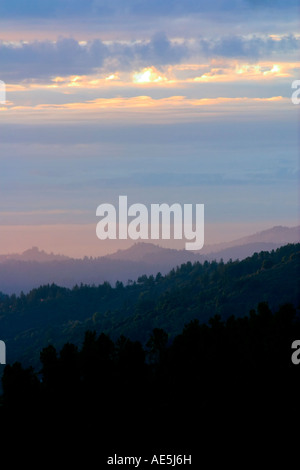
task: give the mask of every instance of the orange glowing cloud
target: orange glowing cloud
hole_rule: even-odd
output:
[[[164,75],[160,74],[160,72],[154,67],[147,67],[149,68],[144,68],[142,71],[134,73],[132,81],[137,84],[142,84],[157,83],[168,80]]]
[[[198,99],[190,99],[183,96],[173,96],[165,98],[154,99],[149,96],[138,96],[129,98],[118,97],[112,98],[102,98],[81,102],[77,102],[58,104],[41,104],[33,106],[16,106],[12,104],[2,107],[1,110],[5,110],[10,113],[18,113],[19,117],[29,112],[32,118],[47,114],[51,117],[58,119],[58,113],[68,114],[79,111],[81,112],[80,117],[82,118],[82,113],[86,113],[91,116],[94,114],[101,117],[101,111],[112,112],[111,116],[115,116],[115,111],[120,111],[136,113],[144,110],[150,115],[152,111],[166,111],[171,110],[173,114],[177,110],[186,111],[208,107],[230,111],[233,107],[246,106],[249,108],[254,106],[269,105],[280,102],[290,104],[290,100],[281,96],[276,96],[267,98],[231,97],[206,98]],[[109,115],[105,114],[106,118]]]
[[[224,60],[216,61],[214,58],[210,63],[192,64],[183,64],[164,67],[160,70],[153,66],[150,66],[135,72],[121,72],[116,70],[108,71],[104,73],[93,75],[81,75],[59,76],[54,77],[47,81],[25,81],[18,84],[6,84],[7,92],[21,92],[40,89],[40,90],[57,89],[62,93],[67,95],[72,94],[76,94],[77,90],[92,90],[114,88],[127,88],[154,87],[173,88],[178,86],[187,88],[191,84],[214,82],[237,82],[251,80],[261,81],[272,80],[295,76],[295,69],[300,68],[298,63],[271,62],[249,63],[232,60]]]
[[[282,63],[275,64],[270,62],[265,62],[256,64],[239,63],[235,62],[224,68],[221,67],[217,68],[212,68],[201,75],[194,78],[194,82],[206,82],[213,81],[224,82],[246,80],[258,80],[273,79],[285,77],[292,77],[293,73],[293,68],[299,64],[289,63],[290,64]]]

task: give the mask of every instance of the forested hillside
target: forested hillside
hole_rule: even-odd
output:
[[[154,328],[161,328],[167,331],[170,340],[182,330],[185,324],[196,318],[202,324],[217,314],[225,321],[232,315],[239,317],[248,314],[251,309],[255,309],[259,302],[266,301],[272,311],[287,302],[299,307],[298,277],[299,273],[299,244],[280,247],[277,251],[256,253],[243,261],[224,262],[185,263],[164,277],[159,273],[155,276],[142,276],[135,282],[124,285],[120,281],[113,287],[107,282],[97,286],[80,285],[69,289],[53,285],[47,285],[34,289],[26,295],[0,295],[0,323],[1,339],[6,342],[8,363],[21,359],[25,365],[39,366],[39,351],[50,343],[59,348],[66,342],[70,341],[79,346],[82,342],[86,330],[95,330],[97,334],[106,333],[115,341],[121,334],[145,344]]]
[[[86,331],[83,343],[80,348],[68,341],[59,351],[50,344],[40,352],[42,368],[39,377],[31,367],[25,368],[18,362],[6,366],[3,376],[3,394],[0,404],[0,423],[27,437],[38,448],[47,450],[47,445],[53,440],[56,449],[69,450],[80,456],[83,442],[89,449],[88,455],[83,451],[83,459],[96,460],[102,468],[108,455],[120,454],[149,456],[155,453],[191,454],[195,469],[205,457],[213,463],[220,453],[230,452],[232,462],[237,458],[236,450],[246,452],[254,447],[257,452],[266,452],[266,434],[274,446],[280,446],[282,435],[292,415],[296,420],[299,415],[299,397],[300,375],[298,366],[291,362],[291,346],[295,338],[300,338],[300,324],[293,306],[287,303],[272,314],[266,303],[260,303],[257,309],[244,318],[229,317],[225,322],[217,315],[210,319],[208,325],[193,321],[188,323],[169,345],[167,332],[157,328],[152,331],[145,346],[124,336],[113,342],[104,332],[98,335],[93,331]],[[30,422],[30,434],[25,433]],[[218,448],[214,442],[218,436]]]
[[[48,460],[49,444],[62,451],[99,463],[99,469],[106,465],[108,456],[117,453],[127,455],[179,454],[192,455],[193,468],[201,468],[201,462],[208,458],[212,466],[219,456],[230,455],[230,461],[238,460],[236,449],[248,455],[252,448],[268,455],[265,437],[271,439],[273,451],[281,445],[282,435],[289,426],[290,418],[299,416],[300,367],[292,362],[293,342],[300,339],[298,275],[300,244],[286,246],[271,252],[262,252],[240,262],[187,263],[171,271],[168,275],[144,276],[126,286],[119,282],[114,288],[107,283],[97,286],[78,286],[68,289],[52,285],[42,286],[18,297],[1,295],[0,302],[1,317],[0,322],[1,334],[7,345],[7,361],[2,378],[3,393],[0,398],[0,422],[9,435],[28,441]]]

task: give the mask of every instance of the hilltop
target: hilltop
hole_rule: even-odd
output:
[[[81,259],[75,259],[59,254],[47,253],[34,247],[20,254],[0,255],[0,291],[9,294],[27,293],[32,289],[42,284],[57,284],[63,287],[71,288],[76,284],[100,284],[106,281],[114,285],[117,281],[125,283],[136,280],[143,275],[155,275],[159,272],[164,275],[172,269],[184,263],[191,262],[217,261],[242,260],[256,253],[274,250],[288,243],[299,243],[299,227],[284,227],[280,226],[223,244],[207,245],[199,252],[193,252],[162,247],[152,243],[139,242],[134,244],[126,250],[120,250],[110,255],[99,257],[85,257]]]
[[[154,328],[164,328],[172,339],[187,323],[195,318],[203,324],[216,314],[227,320],[232,314],[238,317],[246,315],[262,301],[267,302],[272,311],[285,303],[292,303],[295,307],[299,307],[299,264],[300,244],[290,244],[271,252],[260,252],[241,261],[193,263],[189,262],[171,270],[168,274],[144,275],[127,285],[119,281],[114,288],[107,282],[97,285],[77,285],[70,289],[53,284],[41,286],[17,297],[5,295],[0,295],[0,328],[2,339],[7,343],[8,357],[10,361],[21,359],[37,366],[39,350],[50,342],[59,347],[68,340],[79,344],[86,329],[94,329],[98,332],[105,332],[115,339],[121,335],[144,342]]]

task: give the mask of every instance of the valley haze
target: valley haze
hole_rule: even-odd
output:
[[[133,243],[131,247],[125,250],[119,250],[112,254],[99,257],[86,257],[79,259],[71,258],[61,254],[49,254],[37,247],[33,247],[20,254],[12,254],[0,255],[0,291],[6,294],[14,294],[19,295],[22,291],[26,293],[40,285],[54,283],[63,287],[71,288],[77,284],[97,285],[106,281],[113,285],[118,281],[126,284],[136,280],[143,275],[156,275],[159,271],[163,276],[173,268],[187,262],[221,260],[225,262],[229,260],[244,259],[256,252],[273,250],[288,243],[299,243],[299,232],[300,226],[292,227],[277,226],[270,229],[225,243],[205,246],[200,252],[189,252],[185,250],[168,249],[152,243],[139,242]]]

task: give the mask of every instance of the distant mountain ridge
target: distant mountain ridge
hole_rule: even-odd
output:
[[[187,322],[197,319],[201,322],[206,322],[216,314],[227,320],[233,315],[244,316],[257,307],[258,302],[267,302],[272,310],[288,302],[299,308],[299,268],[300,244],[289,244],[271,252],[260,252],[242,261],[223,263],[186,263],[162,276],[158,274],[154,276],[141,275],[136,281],[125,286],[119,282],[114,288],[106,282],[96,286],[75,286],[71,290],[54,284],[40,285],[25,295],[15,296],[0,295],[0,325],[1,337],[10,352],[9,361],[20,360],[37,365],[41,348],[51,343],[57,347],[69,341],[79,344],[86,330],[95,330],[106,333],[116,339],[122,334],[134,340],[146,341],[154,328],[163,328],[173,337]],[[42,262],[35,265],[42,266]]]
[[[278,226],[259,232],[227,242],[214,244],[205,244],[200,252],[196,252],[162,247],[156,244],[149,242],[137,242],[127,249],[117,251],[111,254],[100,257],[92,258],[96,260],[101,258],[118,260],[139,261],[145,261],[153,263],[153,256],[159,256],[163,254],[164,258],[172,257],[176,259],[176,254],[187,261],[194,257],[197,260],[205,254],[218,254],[222,251],[230,248],[248,245],[259,249],[260,245],[268,250],[281,246],[288,243],[298,243],[300,240],[300,225],[294,227]],[[26,250],[22,253],[0,254],[0,262],[11,260],[32,261],[43,262],[69,260],[74,258],[65,255],[48,253],[35,246]]]
[[[251,244],[266,243],[269,245],[273,244],[278,247],[288,243],[298,243],[300,240],[300,225],[293,227],[279,226],[275,226],[269,229],[259,232],[253,234],[248,236],[242,237],[232,241],[210,245],[205,245],[202,250],[202,253],[215,253],[225,249],[233,247],[246,245]]]
[[[199,252],[199,254],[185,250],[178,250],[169,248],[165,248],[155,244],[151,243],[140,242],[136,243],[129,248],[125,250],[119,250],[112,254],[105,256],[106,259],[114,260],[118,260],[140,262],[144,262],[150,264],[156,264],[157,262],[161,262],[162,258],[166,261],[174,262],[175,259],[179,265],[188,261],[197,260],[203,259]]]
[[[4,262],[9,260],[32,261],[41,262],[56,261],[60,261],[70,259],[68,256],[57,254],[47,253],[43,250],[41,250],[37,247],[33,247],[26,250],[20,254],[16,253],[4,255],[0,255],[0,262]]]
[[[0,291],[9,294],[18,294],[22,291],[25,293],[41,284],[55,283],[61,286],[71,288],[77,284],[100,284],[107,281],[113,285],[118,281],[126,283],[130,280],[137,280],[140,275],[155,275],[159,272],[164,275],[174,268],[188,262],[221,260],[225,262],[229,260],[244,259],[256,252],[271,251],[289,243],[297,243],[300,239],[299,235],[300,227],[287,227],[277,226],[262,232],[238,239],[228,243],[206,246],[201,251],[197,252],[164,248],[155,244],[142,242],[136,243],[126,250],[120,250],[112,254],[96,258],[88,257],[81,259],[70,258],[66,256],[49,253],[34,247],[20,254],[0,255]]]
[[[152,243],[140,242],[125,250],[119,250],[112,254],[106,256],[107,259],[136,261],[154,264],[162,259],[173,261],[176,260],[178,265],[189,261],[219,260],[222,258],[225,262],[231,259],[243,259],[251,255],[255,252],[266,251],[270,251],[286,244],[291,243],[298,243],[300,240],[300,226],[293,227],[275,226],[276,227],[228,242],[210,245],[204,245],[203,249],[199,252],[170,249],[161,247]]]

